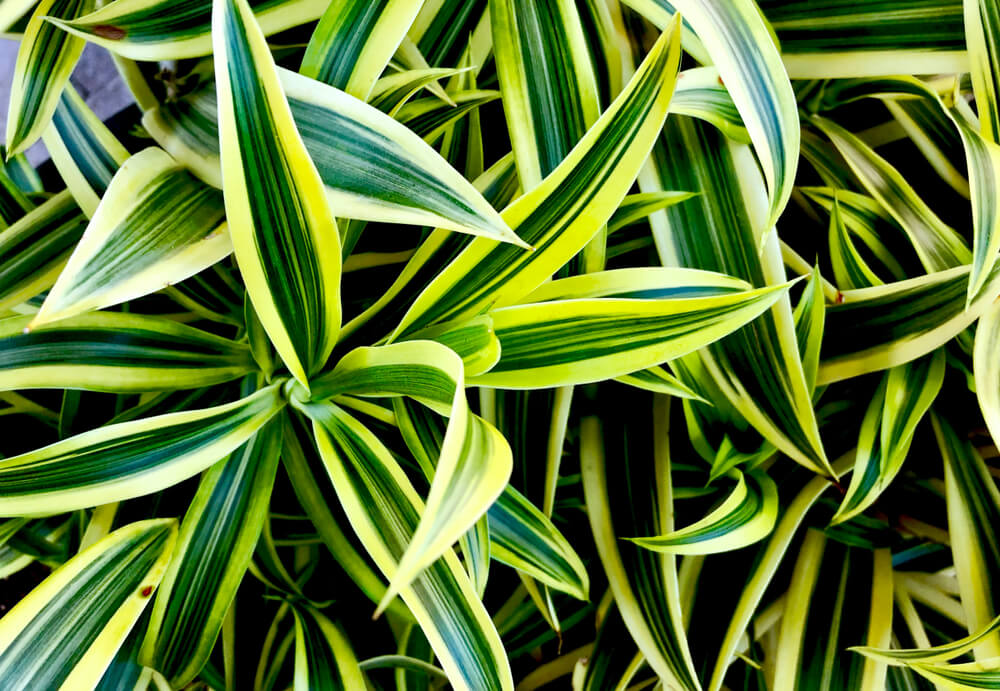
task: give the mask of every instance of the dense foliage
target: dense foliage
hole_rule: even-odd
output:
[[[19,37],[0,194],[0,689],[399,689],[736,690],[1000,688],[1000,464],[1000,225],[1000,1],[982,0],[0,0],[0,26]],[[138,106],[103,124],[68,82],[86,42],[107,48]],[[40,139],[52,160],[35,171],[22,153]]]

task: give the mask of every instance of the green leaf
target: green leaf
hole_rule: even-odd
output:
[[[725,86],[717,68],[711,66],[682,70],[678,76],[678,85],[670,108],[672,113],[698,118],[710,123],[731,139],[748,145],[751,140],[738,109]]]
[[[779,512],[777,487],[768,475],[761,473],[742,473],[734,471],[737,475],[737,483],[730,495],[709,514],[693,524],[664,534],[646,537],[627,538],[639,546],[653,551],[674,554],[709,554],[739,549],[764,539],[773,530]]]
[[[697,193],[687,192],[664,191],[660,192],[648,192],[629,195],[624,198],[608,224],[608,232],[611,233],[636,222],[656,212],[692,198]]]
[[[606,223],[634,180],[662,123],[672,94],[679,54],[679,33],[673,25],[657,42],[628,86],[562,163],[542,183],[506,208],[501,217],[524,241],[536,248],[530,253],[508,245],[499,245],[487,239],[475,239],[420,293],[392,335],[396,338],[436,322],[475,316],[489,308],[513,304],[543,282],[587,244],[596,232]]]
[[[282,427],[280,421],[272,421],[260,429],[228,458],[210,467],[202,477],[197,491],[182,520],[178,544],[153,607],[149,628],[139,660],[164,675],[173,687],[183,687],[194,679],[208,660],[251,558],[266,516],[281,447]]]
[[[888,645],[891,635],[893,588],[892,555],[888,549],[870,550],[843,545],[814,530],[809,530],[798,556],[785,602],[775,662],[774,688],[808,691],[831,688],[847,688],[871,691],[886,689],[886,666],[879,661],[855,656],[845,648],[853,644]]]
[[[14,317],[0,320],[0,390],[14,390],[26,388],[62,388],[125,393],[206,386],[235,379],[252,370],[254,364],[245,345],[167,319],[122,313],[93,313],[29,329],[30,317]]]
[[[1000,658],[993,658],[980,662],[952,664],[925,664],[915,663],[911,667],[919,674],[937,685],[941,685],[954,691],[969,691],[979,689],[995,689],[1000,688]]]
[[[52,118],[52,124],[44,133],[43,140],[61,177],[74,198],[88,218],[92,216],[118,168],[129,158],[129,153],[76,92],[72,85],[66,85]]]
[[[490,312],[501,347],[501,358],[490,371],[471,379],[472,385],[508,388],[538,388],[593,382],[616,377],[684,355],[727,335],[760,315],[785,294],[784,286],[703,298],[634,299],[615,298],[551,301],[505,308]]]
[[[32,323],[32,327],[110,306],[158,291],[166,284],[180,282],[221,260],[233,250],[225,224],[222,195],[197,180],[160,149],[150,147],[126,161],[113,179],[84,234]]]
[[[890,649],[884,649],[861,646],[852,648],[852,650],[867,657],[883,661],[890,665],[909,665],[915,663],[931,663],[949,660],[959,657],[971,650],[981,641],[1000,629],[1000,615],[984,628],[966,637],[940,645],[925,648],[903,649],[894,648]]]
[[[834,277],[838,286],[845,290],[864,288],[885,284],[866,262],[859,252],[844,221],[838,196],[835,190],[831,212],[829,228],[829,248]]]
[[[994,143],[1000,142],[1000,108],[998,108],[998,86],[997,81],[1000,76],[1000,57],[997,52],[1000,45],[1000,8],[991,0],[964,0],[962,4],[964,11],[964,25],[972,83],[980,121],[980,132],[985,140]]]
[[[565,0],[498,0],[489,4],[491,29],[505,115],[520,179],[525,190],[533,189],[555,170],[600,115],[596,77],[576,3]]]
[[[797,103],[774,38],[754,0],[626,0],[626,3],[655,22],[666,13],[679,12],[701,40],[742,118],[763,169],[769,194],[768,216],[760,231],[766,232],[773,227],[791,196],[798,159],[800,134]]]
[[[99,45],[116,54],[136,60],[153,61],[197,57],[210,54],[213,50],[212,25],[212,0],[114,0],[87,15],[57,23],[65,30]],[[257,20],[265,34],[269,35],[318,19],[329,4],[326,0],[252,0],[251,6],[258,9]]]
[[[323,366],[335,344],[341,321],[340,291],[341,253],[336,223],[324,193],[322,182],[297,130],[266,41],[245,0],[215,0],[213,17],[214,55],[219,90],[220,156],[225,175],[223,184],[226,212],[238,264],[257,314],[283,362],[299,382],[308,388],[307,379]]]
[[[92,10],[95,0],[42,0],[35,8],[20,44],[12,82],[6,130],[7,157],[20,153],[35,143],[49,123],[55,110],[62,92],[84,47],[84,41],[64,32],[45,18],[73,19]]]
[[[640,418],[630,412],[632,405],[606,408],[613,415],[587,416],[582,420],[580,430],[581,468],[587,512],[599,555],[614,598],[632,638],[656,674],[677,689],[701,689],[692,660],[683,623],[675,557],[669,554],[659,554],[619,540],[618,535],[661,534],[673,531],[673,495],[670,467],[668,399],[659,397],[650,414],[649,406],[644,406],[647,415]],[[613,453],[614,465],[607,463],[609,452]]]
[[[349,0],[345,2],[330,3],[309,40],[300,71],[304,75],[334,86],[363,101],[367,100],[372,87],[396,50],[423,4],[422,0],[379,0],[372,2],[365,0]]]
[[[889,211],[906,232],[926,271],[934,272],[972,263],[972,254],[957,232],[945,224],[916,193],[899,172],[873,150],[854,135],[831,121],[814,116],[813,120],[831,140],[846,160],[867,191]]]
[[[494,427],[469,411],[465,395],[464,367],[460,358],[445,346],[429,341],[409,341],[381,347],[356,349],[343,357],[331,373],[315,380],[312,393],[315,400],[327,399],[339,394],[362,396],[408,396],[449,418],[424,511],[394,574],[378,612],[423,569],[435,561],[487,511],[509,480],[512,464],[511,450],[505,439]]]
[[[842,292],[842,303],[828,307],[818,384],[825,384],[900,365],[931,352],[961,333],[982,314],[1000,292],[999,273],[995,268],[986,287],[966,309],[969,265],[885,285]]]
[[[365,688],[365,677],[343,630],[313,607],[292,607],[295,619],[294,691],[334,691]]]
[[[377,438],[354,418],[333,404],[311,407],[311,413],[322,418],[314,423],[314,430],[327,470],[354,529],[381,571],[391,580],[416,528],[424,505],[393,457]],[[453,686],[470,690],[514,689],[507,659],[498,634],[454,553],[448,549],[441,559],[420,573],[409,586],[401,589],[400,595],[417,620]]]
[[[981,457],[969,441],[958,437],[950,423],[935,413],[931,418],[944,462],[949,535],[958,584],[969,633],[973,633],[987,626],[998,614],[998,603],[994,601],[995,584],[1000,582],[1000,558],[995,549],[996,541],[995,526],[1000,525],[1000,493]],[[993,632],[976,645],[975,656],[977,660],[1000,655],[1000,634]]]
[[[850,0],[828,0],[820,4],[807,0],[760,0],[759,5],[781,43],[783,61],[792,79],[844,78],[902,74],[931,74],[961,72],[969,70],[961,0],[870,0],[860,3]]]
[[[52,197],[8,228],[0,232],[0,310],[9,310],[50,288],[56,281],[72,250],[83,234],[87,222],[70,193],[65,191]]]
[[[857,456],[847,492],[832,522],[843,522],[859,514],[873,504],[898,474],[908,454],[916,427],[931,406],[941,388],[945,373],[945,355],[942,349],[933,354],[890,369],[883,380],[869,406],[862,424],[857,450]]]
[[[98,684],[107,666],[137,620],[163,575],[176,538],[176,523],[172,518],[135,522],[116,531],[82,552],[57,570],[17,604],[0,622],[0,686],[11,689],[46,688],[93,688]]]
[[[639,181],[642,190],[683,189],[698,191],[699,195],[650,218],[660,260],[665,266],[694,268],[728,274],[759,288],[783,284],[787,280],[776,233],[766,235],[763,253],[759,249],[764,186],[750,148],[729,141],[712,126],[687,117],[669,119],[654,153],[650,174]],[[753,426],[763,437],[799,463],[817,472],[829,473],[796,333],[790,300],[781,296],[772,309],[745,327],[698,353],[704,368],[720,396],[710,399],[717,409],[724,405],[734,410],[732,417]]]
[[[815,267],[794,311],[793,316],[799,351],[801,355],[803,370],[808,388],[814,392],[819,364],[821,347],[825,323],[826,307],[822,287],[822,278],[818,266]]]
[[[280,68],[278,72],[300,136],[323,181],[329,201],[339,216],[382,222],[429,225],[516,243],[520,242],[496,212],[468,182],[414,132],[392,118],[327,85]],[[145,114],[142,123],[160,145],[207,183],[221,188],[216,96],[212,88],[204,88],[173,103],[167,103]]]
[[[36,450],[0,461],[0,515],[11,516],[51,512],[53,505],[67,511],[145,495],[181,482],[214,464],[237,448],[281,409],[280,382],[236,402],[200,410],[192,410],[104,426]]]

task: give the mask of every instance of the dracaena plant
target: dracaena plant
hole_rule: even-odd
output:
[[[0,26],[21,39],[11,90],[0,190],[0,679],[0,689],[471,689],[675,690],[1000,688],[1000,505],[993,439],[1000,431],[1000,5],[994,0],[276,0],[1,0]],[[104,124],[68,81],[86,42],[107,49],[138,107]],[[35,172],[22,153],[41,139],[53,163]]]

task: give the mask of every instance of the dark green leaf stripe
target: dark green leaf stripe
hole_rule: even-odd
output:
[[[749,135],[737,108],[718,75],[718,70],[709,67],[684,70],[678,74],[678,86],[670,106],[671,112],[699,118],[713,124],[730,138],[745,143],[749,143]]]
[[[12,179],[20,190],[28,195],[44,192],[43,184],[39,175],[24,154],[7,155],[6,146],[0,146],[0,156],[3,160],[2,166],[7,175]]]
[[[207,385],[233,380],[255,367],[246,346],[170,320],[119,313],[95,313],[59,321],[30,330],[26,328],[31,317],[16,317],[0,320],[0,390],[27,388],[81,388],[90,390],[123,392],[181,388]]]
[[[150,631],[140,658],[143,663],[158,670],[176,687],[182,687],[193,680],[208,659],[243,575],[250,561],[264,521],[278,463],[282,434],[281,422],[272,421],[263,427],[229,458],[215,465],[204,474],[198,492],[183,519],[175,555],[166,574],[153,609]]]
[[[201,471],[239,446],[282,407],[279,383],[239,401],[208,409],[176,413],[103,427],[39,449],[0,461],[0,514],[17,515],[21,511],[37,513],[39,504],[50,506],[56,501],[65,511],[143,495],[177,483]]]
[[[173,521],[153,521],[145,524],[145,529],[132,530],[128,538],[115,542],[77,573],[69,585],[57,593],[41,608],[0,653],[0,687],[7,689],[58,689],[122,605],[140,589],[164,551],[170,547],[175,534]]]
[[[51,198],[8,228],[0,233],[0,309],[8,309],[37,295],[54,284],[63,265],[85,230],[87,221],[69,192],[62,192]]]
[[[302,657],[305,661],[305,672],[304,679],[297,673],[296,684],[303,688],[318,691],[347,691],[338,672],[338,666],[332,650],[311,614],[300,612],[296,607],[293,611],[296,621],[296,646],[304,651]]]
[[[148,608],[129,634],[125,641],[119,649],[105,671],[94,691],[134,691],[145,668],[138,662],[138,653],[145,635],[148,622]]]
[[[355,531],[362,537],[372,530],[378,535],[379,544],[367,545],[383,572],[393,567],[403,555],[420,519],[420,512],[415,493],[389,453],[376,438],[347,413],[332,405],[310,407],[310,414],[320,421],[315,424],[322,450],[325,444],[330,455],[326,462],[341,502],[353,507],[348,509]],[[454,555],[448,552],[444,557],[422,571],[402,593],[402,597],[421,624],[451,681],[458,688],[487,691],[513,688],[506,659],[497,656],[501,649],[497,634]],[[352,512],[364,511],[364,518]]]
[[[58,96],[83,49],[83,42],[42,18],[48,16],[66,19],[72,19],[93,9],[95,0],[43,0],[35,9],[19,50],[12,88],[12,101],[7,124],[6,141],[8,155],[21,152],[35,142],[48,123],[56,106]]]
[[[586,672],[580,687],[580,691],[617,691],[627,688],[632,678],[638,670],[637,660],[641,660],[641,654],[631,639],[630,634],[616,605],[612,602],[605,613],[596,637],[593,650],[586,660]]]

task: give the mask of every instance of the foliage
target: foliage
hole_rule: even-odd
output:
[[[994,0],[225,0],[1,0],[0,25],[19,40],[0,183],[0,570],[0,689],[516,689],[839,689],[1000,688],[1000,494],[995,441],[1000,435],[1000,5]],[[100,121],[68,81],[86,42],[107,48],[138,106],[109,125]],[[34,171],[22,152],[42,140],[53,161]]]

